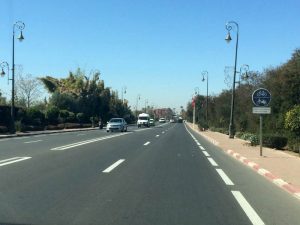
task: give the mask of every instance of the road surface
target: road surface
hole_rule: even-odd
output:
[[[130,127],[128,132],[120,133],[116,132],[108,133],[104,130],[95,130],[4,139],[0,139],[0,224],[29,224],[64,225],[68,224],[133,225],[205,225],[214,224],[218,225],[283,224],[293,225],[300,224],[300,201],[279,188],[229,156],[219,149],[186,127],[184,123],[170,123],[150,128],[139,129]]]

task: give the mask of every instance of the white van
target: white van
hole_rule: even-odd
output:
[[[150,118],[149,114],[145,113],[142,113],[138,115],[138,117],[137,126],[140,127],[144,126],[146,127],[150,127]]]

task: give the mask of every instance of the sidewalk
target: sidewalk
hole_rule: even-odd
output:
[[[0,135],[0,139],[5,138],[21,137],[26,136],[30,136],[42,134],[50,134],[57,133],[72,132],[81,131],[96,130],[100,128],[96,127],[94,128],[85,128],[69,129],[53,130],[35,131],[22,132],[18,132],[15,134],[10,134]]]
[[[247,141],[237,138],[231,139],[226,135],[221,133],[209,131],[199,131],[197,127],[195,126],[194,130],[202,136],[225,151],[230,155],[244,164],[250,167],[258,173],[282,188],[294,195],[300,199],[300,159],[297,155],[293,155],[280,150],[276,150],[269,148],[263,147],[263,157],[260,156],[260,150],[259,146],[251,146]],[[191,123],[185,122],[189,127],[193,129]]]
[[[96,127],[92,128],[81,128],[69,129],[53,130],[35,131],[22,132],[18,132],[15,134],[0,134],[0,139],[5,138],[21,137],[26,136],[30,136],[42,134],[51,134],[56,133],[73,132],[82,131],[95,130],[99,130],[99,127]],[[135,126],[135,124],[128,124],[128,126]],[[104,131],[106,128],[106,126],[104,126],[103,129]]]

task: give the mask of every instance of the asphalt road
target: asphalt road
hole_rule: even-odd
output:
[[[68,224],[131,225],[183,225],[216,224],[224,225],[263,224],[293,225],[300,224],[300,201],[279,188],[229,156],[222,151],[181,124],[165,124],[160,127],[140,129],[131,126],[128,133],[107,133],[103,130],[95,130],[5,139],[0,139],[0,224],[41,224],[64,225]]]

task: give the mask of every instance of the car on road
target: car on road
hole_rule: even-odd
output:
[[[150,127],[150,118],[149,114],[145,113],[142,113],[138,115],[138,119],[137,124],[138,128],[143,126],[147,127]]]
[[[155,122],[154,119],[150,119],[149,122],[150,126],[155,126]]]
[[[112,120],[111,118],[107,124],[106,129],[107,132],[112,131],[110,132],[117,131],[126,132],[127,130],[127,122],[122,118],[112,118]]]
[[[164,118],[160,118],[159,121],[159,123],[165,123],[166,121],[166,119]]]

